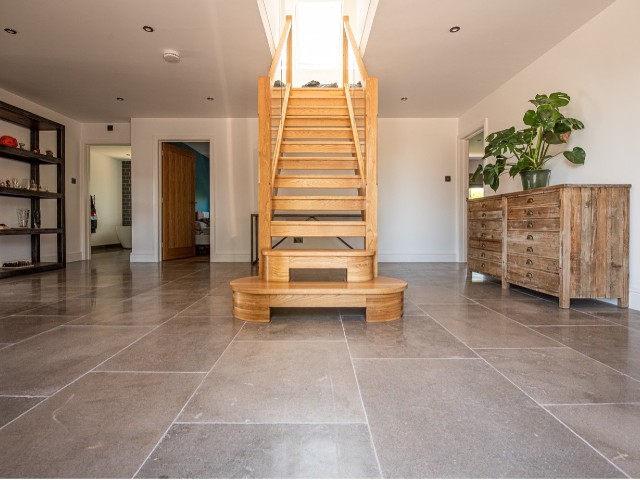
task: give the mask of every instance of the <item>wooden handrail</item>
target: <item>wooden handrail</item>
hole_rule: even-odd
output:
[[[364,180],[366,175],[366,171],[364,167],[363,154],[362,156],[361,146],[358,134],[354,111],[350,94],[350,90],[349,85],[345,85],[344,87],[350,120],[352,131],[355,147],[357,160],[361,178]]]
[[[276,177],[278,159],[280,152],[282,141],[288,103],[291,87],[291,83],[287,83],[286,87],[281,116],[279,128],[277,137],[272,159],[271,178],[271,185],[273,185],[275,181],[275,175]]]
[[[285,42],[288,42],[288,52],[289,56],[288,60],[287,77],[287,83],[290,83],[289,74],[290,69],[291,71],[291,44],[290,37],[292,25],[292,16],[286,16],[286,22],[279,40],[278,46],[276,50],[268,73],[268,78],[272,79],[274,75],[281,57],[284,48]]]
[[[344,31],[349,43],[354,53],[355,58],[361,75],[364,82],[368,79],[368,75],[354,35],[351,29],[348,16],[343,16]],[[346,70],[348,63],[347,59],[343,59],[343,68]],[[343,49],[344,51],[343,55],[346,57],[347,53],[347,49]],[[345,76],[346,78],[346,71]]]

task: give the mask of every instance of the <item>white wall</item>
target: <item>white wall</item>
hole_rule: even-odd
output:
[[[528,107],[527,100],[536,94],[560,91],[568,93],[573,99],[566,113],[585,122],[585,130],[573,134],[569,147],[580,146],[587,151],[585,166],[573,166],[560,157],[552,161],[551,183],[612,183],[631,184],[630,293],[630,306],[640,310],[640,189],[640,164],[636,159],[635,145],[640,123],[637,113],[640,109],[640,64],[637,47],[640,43],[640,31],[636,25],[640,15],[640,3],[636,0],[619,0],[552,49],[463,115],[460,120],[460,136],[488,118],[489,132],[515,125],[521,126],[522,116]],[[501,192],[522,189],[518,183],[508,181],[506,175],[501,180]]]
[[[95,195],[98,223],[96,233],[91,234],[91,246],[120,244],[115,229],[117,225],[122,225],[122,162],[101,152],[95,148],[90,148],[90,171],[89,194]]]
[[[379,167],[378,174],[379,202],[378,211],[379,261],[426,262],[456,261],[456,226],[454,220],[456,213],[456,141],[458,124],[457,119],[402,119],[380,118],[379,123]],[[445,176],[452,176],[452,182],[445,182]]]
[[[257,212],[258,165],[257,148],[257,119],[141,119],[132,119],[131,128],[132,163],[132,194],[133,248],[131,260],[135,262],[155,262],[160,260],[159,249],[160,228],[159,191],[159,150],[161,141],[209,141],[211,150],[210,169],[212,190],[211,205],[212,224],[214,234],[211,256],[211,261],[249,261],[250,239],[250,214]]]
[[[81,247],[81,237],[79,233],[79,184],[71,184],[71,178],[78,178],[79,150],[81,134],[81,124],[69,118],[0,88],[0,100],[65,125],[65,150],[66,230],[67,262],[82,260]],[[30,243],[26,237],[3,237],[0,241],[0,260],[23,259],[30,259]],[[15,208],[20,207],[27,208],[22,204],[25,200],[6,197],[0,203],[0,222],[15,226],[16,218]],[[56,247],[55,236],[43,236],[41,248],[42,260],[47,261],[56,260]],[[41,201],[42,226],[55,226],[55,202]],[[0,160],[0,170],[3,177],[14,174],[22,175],[21,178],[28,177],[28,168],[16,172],[17,162],[7,162]],[[41,184],[49,186],[50,191],[55,190],[56,181],[55,168],[47,167],[41,170]],[[48,149],[55,150],[55,138],[51,135],[42,134],[41,139],[41,151]],[[25,134],[15,127],[2,124],[3,135],[21,136]],[[18,139],[28,145],[28,136]]]

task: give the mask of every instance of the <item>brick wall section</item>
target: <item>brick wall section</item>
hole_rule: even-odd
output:
[[[122,161],[122,224],[125,226],[130,226],[131,224],[131,161]]]

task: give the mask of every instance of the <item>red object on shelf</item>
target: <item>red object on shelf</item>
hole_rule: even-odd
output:
[[[16,138],[9,136],[4,136],[0,137],[0,144],[11,147],[18,147],[18,143]]]

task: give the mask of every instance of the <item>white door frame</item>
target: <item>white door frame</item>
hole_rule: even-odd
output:
[[[488,117],[480,125],[476,124],[475,127],[466,133],[458,137],[458,180],[457,189],[458,223],[457,228],[458,234],[458,262],[466,262],[467,254],[467,207],[465,199],[468,198],[469,153],[469,139],[483,131],[483,138],[486,138],[488,130]]]

